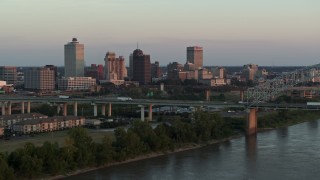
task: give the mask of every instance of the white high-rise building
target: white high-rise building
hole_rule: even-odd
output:
[[[72,41],[65,45],[64,44],[65,70],[65,77],[83,77],[84,75],[84,44],[80,44],[77,40],[77,38],[73,38]]]

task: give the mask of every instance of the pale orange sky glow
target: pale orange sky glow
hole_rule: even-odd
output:
[[[187,46],[198,45],[204,47],[204,65],[241,65],[249,63],[255,63],[261,65],[309,65],[319,63],[320,59],[320,25],[319,21],[320,15],[320,1],[316,0],[228,0],[224,1],[212,0],[201,0],[197,1],[185,0],[165,0],[161,1],[151,0],[95,0],[91,1],[79,0],[1,0],[0,5],[0,65],[43,65],[48,64],[63,65],[63,45],[76,36],[81,43],[85,43],[85,60],[87,65],[94,63],[102,64],[104,55],[108,51],[114,51],[119,55],[123,55],[127,62],[129,55],[136,47],[137,40],[142,50],[151,56],[152,61],[160,61],[161,66],[173,61],[185,63]]]

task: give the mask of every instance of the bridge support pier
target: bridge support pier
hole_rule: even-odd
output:
[[[57,106],[57,114],[60,115],[61,108],[59,103]]]
[[[5,106],[5,102],[2,102],[2,106],[1,104],[2,110],[2,115],[6,115],[5,109],[6,111]]]
[[[29,100],[27,103],[27,113],[30,114],[31,106],[31,104]]]
[[[63,116],[67,116],[67,103],[64,103],[63,106]]]
[[[97,115],[97,104],[92,105],[94,106],[94,117],[98,116]]]
[[[25,107],[24,106],[25,102],[23,100],[21,103],[21,114],[24,114],[25,112]]]
[[[12,111],[11,110],[12,103],[9,101],[7,105],[8,107],[7,106],[8,110],[7,108],[7,114],[10,115],[11,115]]]
[[[152,121],[152,112],[153,114],[152,106],[154,105],[150,104],[149,107],[149,121]]]
[[[112,105],[113,104],[109,103],[108,113],[108,117],[111,117],[112,115]]]
[[[211,94],[210,90],[206,90],[205,93],[206,97],[206,101],[210,101],[210,98]]]
[[[139,106],[141,109],[141,121],[144,121],[145,120],[145,116],[144,118],[145,114],[144,110],[145,106],[143,105],[139,105]]]
[[[248,136],[253,135],[255,135],[257,132],[257,113],[258,109],[256,108],[252,108],[254,109],[250,109],[247,121],[247,134]]]
[[[74,102],[74,116],[78,116],[77,107],[77,102]]]
[[[240,90],[240,101],[244,101],[244,91],[242,90]]]
[[[102,116],[105,116],[106,105],[104,104],[102,104],[101,108],[101,112]]]

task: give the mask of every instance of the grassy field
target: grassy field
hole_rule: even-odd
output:
[[[45,141],[54,142],[58,142],[60,146],[63,146],[65,138],[67,137],[68,130],[64,130],[66,131],[61,131],[45,133],[35,135],[32,137],[28,136],[14,137],[9,140],[5,140],[1,139],[0,142],[0,152],[11,152],[18,148],[24,147],[25,143],[30,142],[37,146],[41,146]],[[87,129],[89,134],[95,142],[101,142],[102,138],[106,135],[113,136],[113,132],[93,129]]]

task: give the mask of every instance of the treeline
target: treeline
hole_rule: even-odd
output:
[[[132,123],[131,127],[126,130],[123,128],[118,128],[115,130],[114,137],[107,136],[99,143],[95,143],[84,128],[76,128],[69,131],[68,136],[65,140],[63,147],[59,147],[58,143],[45,142],[40,148],[30,143],[26,143],[24,148],[20,148],[10,153],[0,154],[0,179],[30,179],[40,177],[51,176],[63,174],[87,167],[93,167],[106,165],[115,162],[119,162],[139,156],[155,152],[168,152],[172,151],[176,148],[184,147],[191,144],[198,143],[206,143],[211,140],[219,139],[230,136],[234,133],[229,121],[224,121],[219,115],[201,112],[196,112],[191,120],[187,122],[176,119],[171,123],[164,123],[159,125],[153,129],[147,122],[135,121]]]
[[[277,113],[272,113],[268,115],[261,117],[258,118],[258,128],[275,128],[280,127],[287,126],[304,122],[310,120],[314,120],[319,118],[320,114],[320,112],[318,111],[295,110],[278,110]]]

